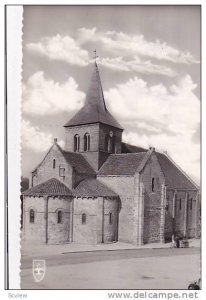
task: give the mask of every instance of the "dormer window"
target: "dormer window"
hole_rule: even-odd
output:
[[[78,134],[77,133],[74,137],[74,152],[79,152],[80,146],[80,138]]]
[[[89,133],[85,133],[84,138],[84,151],[89,151],[90,149],[90,137]]]

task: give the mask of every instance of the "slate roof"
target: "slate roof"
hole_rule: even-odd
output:
[[[79,183],[79,184],[73,191],[73,195],[78,196],[99,197],[97,196],[114,197],[118,197],[118,195],[113,191],[102,183],[97,179],[93,178],[87,178]]]
[[[66,160],[71,166],[75,168],[78,173],[93,175],[97,174],[95,172],[91,166],[87,161],[80,153],[76,153],[67,151],[65,151],[57,144],[56,144],[58,148],[59,149]]]
[[[95,62],[94,66],[94,70],[92,75],[91,82],[89,88],[87,92],[85,103],[83,107],[64,125],[64,127],[68,127],[72,126],[88,124],[95,123],[102,123],[118,128],[122,129],[121,125],[117,122],[107,109],[106,106],[103,93],[100,77],[98,69],[96,62]]]
[[[134,153],[143,152],[147,152],[148,150],[144,148],[132,145],[126,143],[122,143],[122,153]]]
[[[72,193],[69,188],[57,179],[56,178],[52,178],[47,181],[33,187],[23,192],[22,194],[26,196],[46,196],[44,195],[53,196],[72,196]]]
[[[111,154],[99,170],[98,175],[134,175],[145,156],[147,152],[141,152],[137,153],[117,154]]]
[[[166,185],[170,188],[177,188],[192,189],[196,189],[197,191],[197,188],[189,178],[164,154],[156,152],[155,152],[157,157],[163,173],[165,177],[165,181]]]

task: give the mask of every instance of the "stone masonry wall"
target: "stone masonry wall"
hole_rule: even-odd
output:
[[[106,138],[112,130],[113,133],[113,137],[112,138],[114,142],[113,153],[121,153],[122,132],[122,130],[113,127],[108,125],[102,124],[100,124],[99,141],[99,150],[103,152],[107,152],[106,146],[105,143]]]
[[[52,149],[51,149],[37,169],[35,177],[35,180],[33,180],[33,186],[34,186],[43,182],[44,182],[49,179],[54,177],[63,182],[71,189],[73,184],[72,179],[72,167],[68,165],[68,164],[55,144]],[[65,177],[60,176],[60,167],[65,168]],[[55,168],[53,168],[53,162],[54,158],[56,161]]]
[[[87,125],[85,125],[70,127],[66,127],[65,130],[66,139],[65,137],[66,145],[66,150],[69,151],[74,152],[74,137],[77,133],[79,135],[80,139],[80,147],[79,151],[80,153],[84,152],[84,137],[85,133],[88,133],[90,136],[90,151],[95,152],[93,151],[98,151],[99,147],[99,124],[91,124]]]
[[[133,212],[134,196],[134,180],[133,176],[98,176],[98,180],[99,180],[119,195],[120,199],[120,207],[119,218],[118,235],[118,239],[119,241],[128,242],[133,242],[133,224],[134,216]]]
[[[188,205],[187,210],[188,208],[187,221],[187,236],[188,238],[192,238],[195,237],[196,233],[197,232],[195,232],[197,228],[196,227],[198,222],[197,217],[198,219],[198,206],[197,191],[192,191],[188,192]],[[192,201],[192,205],[191,203]]]
[[[100,209],[98,214],[98,210],[99,202],[101,207],[102,198],[98,198],[76,197],[78,198],[74,198],[73,229],[73,238],[74,242],[90,244],[95,244],[101,241],[96,238],[96,232],[99,234],[102,230],[102,215]],[[86,214],[86,220],[85,224],[82,224],[82,213]]]
[[[66,141],[66,150],[74,152],[74,137],[77,133],[80,138],[80,146],[79,151],[88,161],[95,171],[99,169],[108,157],[108,152],[106,148],[106,144],[105,142],[107,137],[112,130],[114,136],[112,137],[115,142],[113,149],[113,153],[121,153],[121,144],[122,130],[113,127],[108,125],[102,124],[92,124],[70,127],[65,127]],[[84,151],[84,136],[87,132],[90,136],[90,151]]]
[[[144,216],[143,243],[158,242],[160,241],[160,228],[161,222],[160,224],[161,216],[161,192],[162,184],[164,184],[164,174],[163,174],[156,156],[154,152],[150,158],[146,165],[141,174],[141,180],[144,185]],[[154,178],[154,189],[152,192],[152,178]]]
[[[45,223],[45,199],[42,197],[28,197],[24,196],[23,201],[23,205],[24,209],[23,214],[24,214],[23,221],[23,239],[27,241],[35,241],[45,243],[46,238]],[[30,209],[34,209],[35,213],[34,219],[34,223],[30,223]]]
[[[74,199],[73,234],[74,242],[90,244],[98,244],[103,242],[106,243],[111,242],[116,240],[117,231],[118,211],[118,199],[111,199],[100,197],[95,198],[87,197],[78,197]],[[82,215],[84,212],[86,215],[86,223],[82,225]],[[112,213],[112,224],[109,223],[109,213]]]
[[[195,237],[196,221],[196,197],[197,191],[189,191],[185,190],[179,191],[180,190],[175,191],[174,189],[168,189],[167,194],[167,202],[168,204],[166,212],[165,223],[165,239],[169,241],[172,239],[172,235],[174,232],[175,237],[182,237],[186,234],[187,238]],[[175,200],[175,210],[174,208],[175,215],[173,222],[173,202],[174,194],[176,195]],[[187,208],[186,219],[185,221],[185,211]],[[187,194],[187,202],[186,199],[186,192]],[[190,204],[192,200],[192,205]],[[181,201],[181,206],[180,204]]]
[[[119,203],[118,199],[113,199],[105,198],[104,201],[104,228],[103,232],[104,236],[104,243],[112,242],[117,241],[118,229],[118,223]],[[110,213],[111,215],[111,221],[110,218]]]
[[[72,198],[66,198],[68,199],[54,197],[56,198],[49,197],[48,202],[48,243],[56,243],[69,242],[71,238],[70,235],[71,235],[70,228],[70,222],[71,206]],[[62,215],[62,219],[61,223],[57,223],[57,214],[60,209],[63,213]]]

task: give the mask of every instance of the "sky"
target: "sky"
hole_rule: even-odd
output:
[[[201,85],[200,70],[201,66],[200,45],[200,6],[125,6],[121,6],[24,6],[23,29],[22,108],[22,176],[28,176],[32,169],[39,163],[53,143],[53,139],[57,137],[59,143],[63,148],[65,138],[63,125],[83,106],[93,67],[95,48],[98,56],[97,60],[106,103],[108,109],[124,128],[123,141],[147,148],[151,146],[160,152],[167,151],[168,155],[198,184],[200,180],[200,133]]]

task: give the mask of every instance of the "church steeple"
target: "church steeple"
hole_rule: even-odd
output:
[[[98,67],[95,59],[94,67],[89,87],[86,96],[84,106],[75,114],[73,118],[64,125],[66,136],[66,147],[67,151],[78,152],[82,154],[91,165],[96,172],[111,153],[121,153],[122,127],[114,118],[107,109],[104,98]]]
[[[89,87],[86,96],[85,104],[84,105],[80,111],[75,114],[74,117],[69,120],[64,126],[65,127],[75,126],[80,125],[96,123],[101,123],[112,126],[117,128],[122,129],[121,125],[117,122],[107,109],[104,98],[98,67],[96,61],[94,63],[94,68]]]

